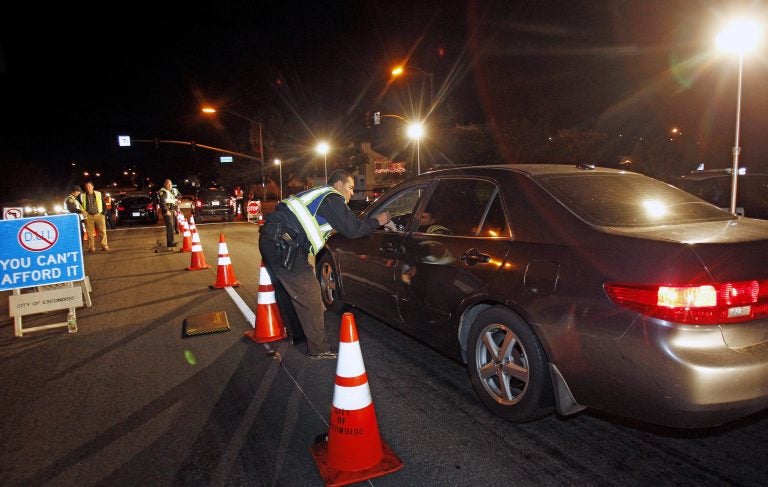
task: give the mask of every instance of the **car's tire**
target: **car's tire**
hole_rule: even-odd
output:
[[[327,310],[338,313],[344,312],[348,307],[342,302],[337,270],[329,252],[324,252],[316,264],[316,272],[317,278],[320,284],[322,301]]]
[[[500,306],[495,306],[484,311],[478,316],[472,325],[467,346],[468,370],[473,388],[485,406],[495,414],[507,420],[518,423],[530,422],[549,415],[553,412],[554,399],[547,358],[541,343],[529,325],[519,316],[507,308]]]

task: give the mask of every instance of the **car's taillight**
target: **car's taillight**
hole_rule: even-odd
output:
[[[768,315],[768,280],[751,280],[738,282],[701,285],[671,286],[667,285],[640,285],[609,283],[603,287],[612,301],[617,304],[640,312],[647,315],[674,322],[688,324],[714,324],[733,323],[747,321]]]
[[[194,203],[196,207],[200,208],[202,206],[202,202],[200,200],[196,200]]]
[[[147,204],[146,209],[151,211],[152,210],[154,209],[154,204],[150,202],[150,203]]]
[[[122,205],[118,205],[117,208],[118,211],[121,212],[125,210],[124,206]]]

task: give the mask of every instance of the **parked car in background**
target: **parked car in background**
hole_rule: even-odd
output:
[[[194,215],[196,222],[200,222],[207,218],[216,218],[231,222],[234,221],[236,200],[226,189],[219,187],[212,187],[198,190],[194,202]]]
[[[730,169],[714,170],[694,171],[690,174],[678,177],[670,182],[674,185],[719,207],[730,211],[731,200],[732,174]],[[768,174],[756,174],[748,173],[737,176],[737,197],[736,201],[737,213],[753,218],[768,219]]]
[[[564,416],[589,408],[671,427],[710,427],[768,409],[768,221],[738,217],[671,185],[633,172],[587,166],[517,164],[449,169],[425,173],[397,185],[363,211],[362,219],[388,210],[393,222],[365,238],[349,239],[336,233],[316,257],[316,270],[325,306],[338,311],[350,304],[376,316],[406,334],[468,365],[471,384],[486,408],[515,423],[535,420],[556,411]]]
[[[159,218],[158,213],[158,201],[154,195],[126,195],[119,200],[116,204],[113,204],[114,218],[117,224],[121,225],[138,222],[152,224],[156,224]]]

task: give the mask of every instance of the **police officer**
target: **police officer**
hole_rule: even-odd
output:
[[[337,350],[328,341],[324,327],[324,308],[314,271],[308,260],[308,254],[316,254],[324,245],[333,230],[349,238],[365,237],[390,220],[389,212],[384,212],[364,220],[358,219],[346,204],[353,194],[354,184],[352,174],[338,169],[330,175],[326,185],[304,191],[281,201],[267,217],[264,225],[260,231],[259,247],[265,266],[278,293],[278,302],[285,318],[292,313],[285,313],[285,308],[292,304],[306,339],[309,356],[313,359],[332,359],[337,357]],[[286,293],[291,301],[285,303]],[[299,330],[293,330],[294,338]]]
[[[177,226],[176,212],[178,207],[178,203],[179,193],[177,189],[173,187],[171,179],[165,179],[162,187],[158,192],[159,203],[164,219],[166,231],[167,246],[169,249],[178,245],[174,240],[174,233],[178,233]]]
[[[78,215],[82,233],[84,235],[88,234],[87,233],[84,220],[85,218],[81,204],[78,198],[82,191],[81,187],[78,185],[72,185],[70,192],[65,198],[64,205],[67,211]]]

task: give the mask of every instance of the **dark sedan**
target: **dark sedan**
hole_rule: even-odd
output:
[[[114,218],[119,225],[138,222],[142,223],[155,224],[158,222],[158,205],[156,200],[153,196],[145,195],[132,195],[123,197],[116,205],[116,214]]]
[[[385,210],[393,215],[392,224],[365,238],[351,239],[334,234],[316,258],[324,303],[334,310],[352,304],[432,347],[467,364],[472,385],[483,403],[498,415],[514,422],[534,421],[555,411],[566,416],[589,407],[651,423],[679,427],[707,427],[729,422],[768,407],[768,221],[736,217],[680,189],[639,174],[585,165],[502,165],[442,170],[420,175],[391,189],[362,213],[367,217]]]
[[[230,195],[228,191],[222,188],[217,188],[212,188],[202,189],[197,192],[194,202],[193,213],[197,222],[201,222],[205,218],[217,218],[230,222],[234,220],[235,216],[235,198]]]

